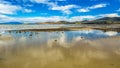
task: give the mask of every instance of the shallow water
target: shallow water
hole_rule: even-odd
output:
[[[24,39],[27,43],[33,42],[32,43],[34,42],[39,44],[43,44],[49,41],[50,40],[55,40],[61,43],[69,43],[73,41],[74,43],[74,41],[85,40],[93,40],[97,39],[110,37],[113,36],[120,36],[120,32],[112,31],[107,31],[105,32],[101,30],[97,30],[87,29],[89,30],[84,30],[70,31],[36,31],[38,32],[32,31],[16,31],[18,30],[10,31],[5,31],[4,35],[6,36],[10,35],[11,36],[16,40]]]
[[[105,32],[101,30],[95,30],[89,29],[87,30],[68,31],[26,31],[16,31],[18,30],[10,31],[6,31],[1,33],[0,40],[0,68],[120,68],[120,38],[108,38],[111,37],[120,36],[120,32],[112,31],[107,31]]]

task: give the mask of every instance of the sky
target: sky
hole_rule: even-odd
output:
[[[120,0],[0,0],[0,23],[15,22],[30,23],[45,22],[49,22],[66,21],[73,22],[77,21],[88,20],[92,20],[97,19],[103,17],[119,17],[120,15]]]

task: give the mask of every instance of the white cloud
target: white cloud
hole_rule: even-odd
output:
[[[104,14],[98,15],[101,17],[119,17],[119,14],[117,13],[112,13],[110,14]]]
[[[65,0],[56,0],[59,1],[67,1]]]
[[[80,21],[87,19],[88,20],[96,18],[94,17],[96,16],[89,15],[85,16],[76,16],[72,17],[69,19],[67,20],[71,22]]]
[[[120,12],[120,8],[116,11]]]
[[[15,17],[11,17],[3,15],[0,15],[0,23],[7,22],[17,22],[30,23],[43,22],[51,22],[64,21],[74,22],[75,21],[81,21],[85,19],[94,19],[95,17],[91,15],[85,16],[76,16],[69,18],[62,16],[58,16],[44,17],[31,17],[23,18]]]
[[[94,19],[95,17],[96,16],[89,15],[87,16],[76,16],[69,18],[67,18],[62,16],[58,16],[44,17],[36,17],[22,18],[18,18],[17,20],[28,23],[43,22],[51,22],[64,21],[74,22],[77,21],[81,21],[85,19]],[[16,20],[16,19],[15,18],[15,20]]]
[[[84,9],[79,9],[78,12],[89,12],[90,10],[86,8],[85,9],[83,8]]]
[[[107,35],[110,36],[115,36],[119,33],[115,31],[108,31],[104,33]]]
[[[29,23],[43,22],[51,22],[64,21],[72,22],[79,21],[88,20],[92,20],[97,19],[103,17],[119,17],[118,13],[113,13],[109,14],[102,14],[94,16],[93,15],[79,16],[74,16],[69,18],[62,16],[58,16],[44,17],[40,17],[42,16],[36,17],[28,17],[24,18],[16,17],[12,17],[1,14],[0,15],[0,23],[9,22],[16,22]]]
[[[61,16],[57,16],[45,17],[28,17],[24,18],[16,17],[11,17],[3,15],[0,15],[0,23],[11,22],[19,22],[26,23],[30,23],[43,22],[55,22],[59,21],[66,20],[66,18]]]
[[[12,20],[12,17],[9,17],[5,15],[1,14],[0,15],[0,23],[9,22],[13,21]]]
[[[75,8],[79,7],[75,5],[69,5],[61,6],[55,5],[53,6],[49,9],[54,10],[58,10],[64,12],[62,13],[70,14],[73,12],[69,11],[74,8]]]
[[[33,10],[29,9],[24,9],[24,12],[29,13],[33,12]]]
[[[33,12],[33,10],[24,8],[20,6],[16,5],[13,5],[9,3],[11,2],[1,1],[0,2],[0,14],[16,14],[18,10],[19,11],[20,11],[28,13]]]
[[[64,17],[56,16],[52,16],[50,17],[34,17],[22,18],[18,18],[19,20],[23,22],[30,23],[43,22],[55,22],[60,21],[66,19]]]
[[[49,2],[49,0],[31,0],[31,2],[39,3],[48,5],[50,11],[51,10],[57,10],[63,12],[61,13],[70,14],[72,13],[71,9],[75,8],[79,8],[77,7],[79,6],[71,4],[67,5],[62,6],[64,5],[60,6],[56,3],[58,2]],[[67,1],[65,0],[55,0],[58,1]]]
[[[31,2],[40,3],[46,3],[50,0],[30,0]]]
[[[117,16],[118,18],[119,15],[115,13],[110,13],[112,14],[102,14],[95,16],[91,15],[81,16],[74,16],[70,18],[69,18],[62,16],[58,16],[44,17],[29,17],[25,18],[13,17],[9,17],[4,15],[0,15],[0,23],[7,22],[16,22],[29,23],[43,22],[51,22],[64,21],[72,22],[79,21],[88,20],[92,20],[103,17],[116,17]]]
[[[0,3],[0,13],[3,14],[14,14],[19,10],[21,10],[21,7],[19,6],[12,5],[8,4]]]
[[[0,19],[7,18],[7,16],[5,15],[0,14]]]
[[[100,4],[99,4],[88,7],[78,9],[78,12],[88,12],[93,9],[95,9],[102,8],[107,6],[107,4],[102,3]]]
[[[102,4],[104,3],[100,4],[99,4],[89,7],[89,9],[93,9],[102,8],[107,6],[107,4]]]

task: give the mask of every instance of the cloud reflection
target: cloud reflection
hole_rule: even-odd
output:
[[[115,36],[119,33],[115,31],[108,31],[104,33],[107,35],[110,36]]]
[[[109,66],[105,63],[107,62],[108,64],[113,63],[118,64],[115,60],[120,59],[119,56],[120,56],[120,52],[119,47],[120,49],[119,43],[120,38],[108,38],[92,40],[86,39],[87,38],[92,36],[93,38],[92,34],[95,33],[95,34],[93,35],[98,36],[98,33],[96,33],[96,31],[89,31],[84,33],[84,31],[82,32],[76,31],[70,32],[72,31],[65,32],[59,31],[61,32],[36,32],[38,33],[32,32],[17,32],[10,33],[11,37],[3,36],[3,40],[1,35],[0,37],[0,41],[4,41],[1,43],[0,44],[3,45],[12,45],[14,46],[8,47],[10,46],[6,46],[6,49],[3,47],[0,48],[4,51],[0,50],[0,55],[5,56],[3,57],[7,60],[3,60],[2,65],[0,64],[1,67],[4,68],[26,68],[31,68],[35,67],[44,68],[44,67],[55,68],[58,66],[62,66],[62,68],[70,67],[74,67],[75,65],[79,67],[83,67],[90,66],[87,68],[94,68],[95,65],[98,65],[98,68],[100,67],[101,68],[101,65],[104,64],[104,66]],[[101,30],[99,35],[102,36],[101,34],[104,33],[105,36],[105,33],[103,32]],[[82,36],[84,38],[85,36],[85,40],[82,40]],[[11,44],[7,41],[9,41],[13,44]],[[8,44],[3,44],[3,43],[7,43]],[[0,59],[4,59],[2,58],[0,58]],[[57,65],[56,66],[56,67],[53,66]],[[6,37],[6,41],[5,39]],[[38,42],[35,42],[36,41]],[[12,67],[13,66],[15,67]],[[91,67],[92,66],[94,67]]]

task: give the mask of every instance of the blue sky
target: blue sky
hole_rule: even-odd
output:
[[[91,20],[102,17],[119,17],[120,13],[120,0],[0,0],[0,23],[7,22],[15,22],[32,23],[40,22],[59,21],[70,21],[70,22],[86,20]]]

